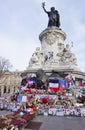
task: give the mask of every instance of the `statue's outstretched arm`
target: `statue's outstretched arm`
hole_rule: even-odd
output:
[[[45,2],[42,3],[43,10],[47,13],[49,12],[45,9]]]

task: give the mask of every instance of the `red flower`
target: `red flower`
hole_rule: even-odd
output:
[[[45,97],[43,98],[42,99],[43,104],[44,103],[48,103],[48,99],[49,98]]]

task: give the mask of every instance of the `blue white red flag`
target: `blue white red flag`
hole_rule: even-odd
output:
[[[33,78],[29,77],[31,78],[27,78],[27,80],[26,78],[27,84],[28,89],[30,87],[32,87],[35,82]]]
[[[65,79],[66,81],[70,81],[71,79],[71,77],[69,73],[66,73],[65,75]]]
[[[49,82],[49,88],[50,90],[59,91],[59,80],[55,79],[50,79]]]
[[[28,85],[29,83],[29,87],[31,87],[33,85],[34,81],[32,80],[33,79],[29,80]]]

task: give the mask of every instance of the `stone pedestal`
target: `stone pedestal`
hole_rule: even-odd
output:
[[[62,30],[58,30],[60,29],[56,27],[49,27],[45,29],[39,36],[39,38],[41,42],[41,51],[42,51],[44,56],[50,52],[54,52],[53,53],[54,60],[56,57],[57,52],[58,54],[58,45],[59,43],[64,44],[64,40],[66,39],[66,35]]]
[[[43,54],[43,68],[46,69],[48,68],[51,69],[58,67],[59,67],[59,57],[56,55],[58,54],[60,50],[59,49],[59,45],[61,45],[61,48],[64,49],[64,42],[66,38],[66,35],[63,31],[56,27],[49,27],[45,29],[39,36],[39,38],[41,42],[41,50]]]

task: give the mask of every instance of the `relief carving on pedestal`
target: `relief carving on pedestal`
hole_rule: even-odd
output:
[[[53,62],[54,58],[53,57],[53,52],[47,52],[49,53],[45,54],[44,59],[44,63],[49,63]]]
[[[56,42],[56,38],[57,38],[55,34],[53,33],[48,33],[45,38],[46,43],[48,43],[50,45],[54,44]]]
[[[71,50],[72,44],[71,46],[68,44],[67,43],[65,48],[64,45],[65,44],[59,43],[58,46],[59,53],[57,53],[57,55],[59,58],[58,57],[59,61],[59,64],[63,65],[61,64],[66,65],[77,65],[77,60],[75,56],[76,55],[72,53]]]
[[[39,47],[37,47],[35,52],[33,54],[31,58],[29,63],[29,67],[39,67],[43,64],[43,60],[42,56],[43,56],[42,52],[41,52]]]

